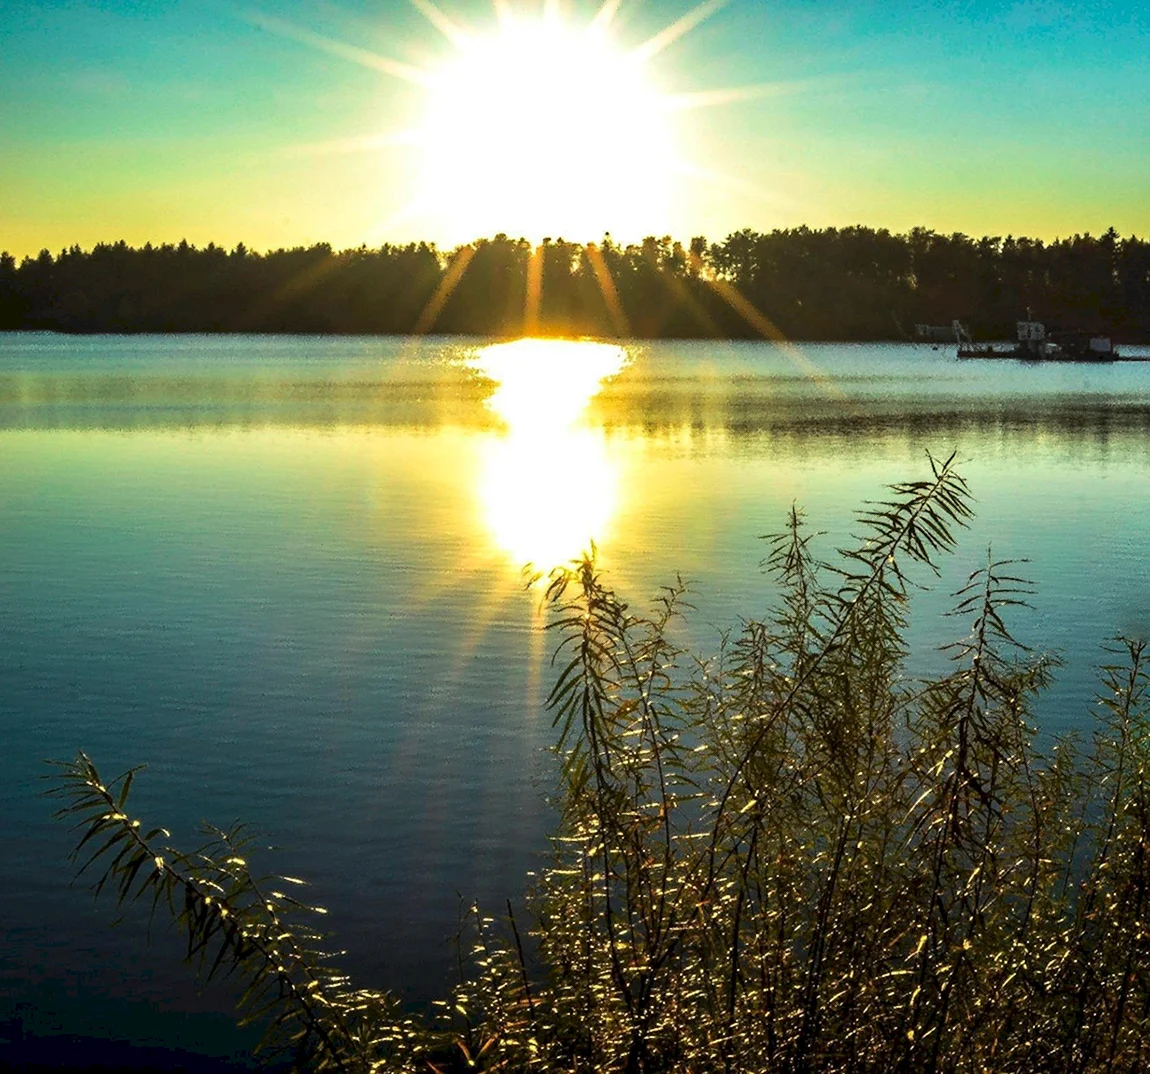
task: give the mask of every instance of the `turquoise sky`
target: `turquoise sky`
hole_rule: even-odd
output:
[[[1150,4],[1026,2],[771,3],[731,0],[650,61],[647,75],[666,94],[756,87],[742,99],[684,112],[676,118],[675,144],[692,171],[676,177],[674,194],[654,231],[721,238],[734,229],[851,224],[1049,237],[1115,226],[1122,234],[1150,232]],[[337,246],[428,238],[447,245],[493,231],[485,222],[471,235],[453,232],[433,207],[417,207],[419,176],[411,143],[393,136],[417,124],[426,90],[369,65],[371,55],[423,68],[453,54],[451,42],[408,0],[296,0],[259,6],[199,0],[0,0],[0,247],[19,255],[106,240],[244,243],[256,249],[326,240]],[[620,46],[638,46],[693,9],[691,3],[623,0],[612,30]],[[439,10],[475,30],[495,25],[490,0],[439,0]],[[571,25],[586,26],[598,6],[570,0],[560,6]],[[597,163],[609,175],[650,163],[611,158]],[[604,219],[617,237],[630,238],[627,221]],[[507,0],[524,17],[534,9],[522,0]],[[475,162],[459,160],[459,183]],[[562,206],[556,206],[555,233],[563,231]]]

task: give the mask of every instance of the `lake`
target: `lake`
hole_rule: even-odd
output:
[[[252,823],[269,869],[310,878],[357,979],[423,1002],[446,989],[460,901],[477,898],[494,912],[520,896],[544,846],[554,768],[544,699],[552,673],[538,590],[524,587],[523,563],[549,568],[595,541],[601,563],[627,599],[642,605],[678,573],[694,584],[688,638],[706,652],[723,630],[770,607],[759,536],[779,530],[793,501],[804,508],[826,551],[849,540],[855,510],[890,482],[924,475],[927,453],[959,455],[979,512],[933,589],[915,601],[909,675],[941,666],[936,648],[968,626],[943,616],[951,593],[988,555],[1029,560],[1020,570],[1038,584],[1033,610],[1013,619],[1021,638],[1066,660],[1039,715],[1044,734],[1088,728],[1102,641],[1150,628],[1150,364],[1073,365],[961,361],[930,346],[647,342],[617,346],[529,341],[497,346],[461,338],[243,337],[83,337],[0,333],[0,809],[0,1041],[29,1037],[42,1055],[72,1057],[65,1038],[106,1038],[218,1057],[236,1054],[248,1038],[228,1030],[226,989],[197,994],[164,928],[147,944],[135,923],[111,930],[112,911],[69,880],[69,835],[41,796],[46,760],[88,751],[107,776],[146,761],[133,793],[136,810],[190,846],[201,821]]]

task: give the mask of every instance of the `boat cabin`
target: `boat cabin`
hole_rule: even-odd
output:
[[[1017,351],[1024,356],[1042,357],[1047,354],[1045,325],[1037,321],[1027,320],[1017,322]]]

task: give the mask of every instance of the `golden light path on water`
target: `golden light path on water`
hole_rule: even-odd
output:
[[[606,536],[618,504],[619,474],[608,453],[602,430],[591,427],[585,420],[588,406],[608,378],[622,371],[628,357],[621,346],[585,341],[524,339],[483,348],[473,359],[474,369],[497,384],[486,405],[504,422],[505,432],[486,441],[481,450],[478,495],[485,524],[494,542],[517,565],[531,564],[541,572],[569,561]]]

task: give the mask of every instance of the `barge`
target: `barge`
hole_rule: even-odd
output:
[[[1082,334],[1066,334],[1056,338],[1048,336],[1043,322],[1027,320],[1017,322],[1017,339],[1013,347],[990,344],[975,344],[969,340],[958,342],[957,357],[961,359],[1008,359],[1032,361],[1056,361],[1093,363],[1120,360],[1121,356],[1108,336],[1093,336]]]

